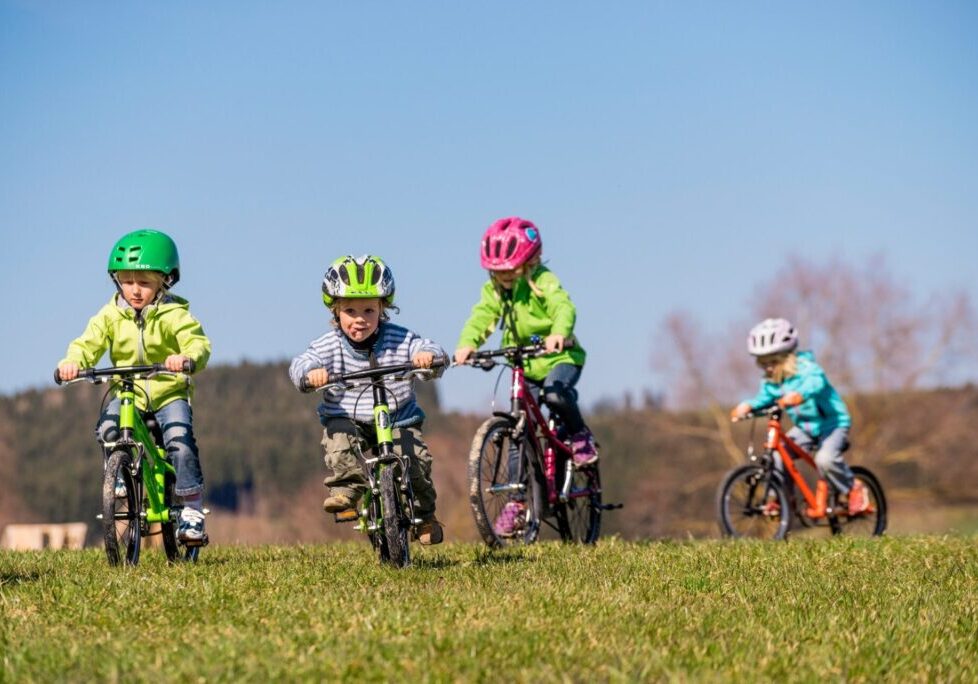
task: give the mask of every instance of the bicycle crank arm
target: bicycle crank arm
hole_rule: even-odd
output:
[[[601,507],[602,510],[613,510],[620,509],[624,507],[624,503],[609,503],[605,504],[602,504]]]

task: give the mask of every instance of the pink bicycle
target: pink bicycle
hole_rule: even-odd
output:
[[[536,542],[543,523],[555,530],[564,541],[591,544],[596,542],[600,534],[602,511],[620,508],[622,504],[603,504],[599,470],[597,463],[582,467],[573,466],[571,445],[555,416],[546,417],[524,377],[524,360],[545,354],[542,343],[474,352],[466,363],[489,371],[501,359],[512,368],[509,412],[496,411],[480,427],[473,438],[468,467],[469,498],[476,525],[483,540],[492,548]],[[494,524],[506,505],[517,505],[520,512],[512,533],[501,534]]]

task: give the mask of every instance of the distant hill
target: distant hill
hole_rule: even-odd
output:
[[[315,395],[300,395],[289,382],[285,363],[245,364],[209,368],[198,377],[194,414],[212,516],[209,523],[215,540],[249,542],[272,541],[310,541],[353,536],[348,526],[337,526],[321,511],[323,466]],[[604,532],[634,538],[715,534],[713,500],[718,480],[732,464],[729,456],[709,436],[712,421],[706,414],[678,414],[652,408],[601,411],[589,418],[603,448],[602,472],[606,500],[625,502],[625,509],[606,514]],[[978,503],[978,446],[971,433],[978,420],[978,389],[967,387],[895,396],[859,398],[858,405],[865,424],[874,426],[871,451],[861,447],[858,422],[851,459],[876,470],[898,512],[893,529],[932,529],[950,525],[968,525]],[[10,522],[92,521],[98,508],[101,457],[93,437],[103,389],[80,383],[70,387],[28,391],[0,398],[0,526]],[[438,409],[437,382],[418,384],[420,400],[429,416],[424,432],[434,455],[439,517],[446,522],[450,539],[475,539],[465,492],[465,469],[471,438],[484,416],[443,413]],[[737,432],[739,443],[747,444],[747,426]]]

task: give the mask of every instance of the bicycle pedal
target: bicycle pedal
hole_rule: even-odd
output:
[[[181,542],[185,547],[190,548],[196,548],[206,546],[209,544],[209,538],[207,534],[204,534],[202,538],[198,540],[181,540]]]
[[[359,517],[358,513],[356,509],[348,509],[334,513],[334,519],[336,523],[347,523],[356,521]]]

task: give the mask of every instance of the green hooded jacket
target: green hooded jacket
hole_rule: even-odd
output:
[[[61,363],[71,361],[83,368],[93,367],[107,350],[113,365],[124,366],[163,363],[169,355],[182,354],[194,362],[196,371],[203,370],[210,356],[211,346],[199,322],[190,314],[187,300],[166,293],[157,303],[145,306],[137,319],[137,312],[117,294],[90,319],[82,335],[70,343],[65,357]],[[136,405],[141,410],[156,410],[177,399],[191,399],[194,385],[188,375],[160,375],[137,384]]]
[[[543,338],[551,334],[559,334],[567,338],[569,346],[562,352],[528,360],[525,368],[526,378],[537,381],[543,380],[556,365],[564,362],[583,367],[587,353],[573,335],[576,313],[576,309],[567,292],[563,289],[557,276],[540,264],[530,276],[543,295],[536,295],[524,277],[517,279],[510,291],[501,293],[491,279],[483,286],[479,302],[473,307],[469,318],[465,323],[456,348],[467,347],[478,348],[488,339],[502,319],[505,307],[511,306],[515,332],[511,328],[509,316],[503,322],[502,346],[527,345],[535,334]]]

